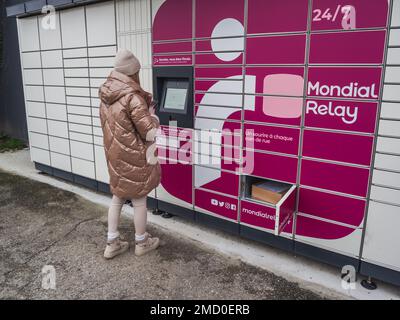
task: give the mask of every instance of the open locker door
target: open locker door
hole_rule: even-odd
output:
[[[292,220],[296,210],[296,202],[297,194],[295,185],[293,185],[280,201],[276,205],[275,228],[275,235],[278,236],[284,229],[288,223]]]

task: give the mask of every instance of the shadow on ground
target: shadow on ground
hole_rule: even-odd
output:
[[[41,183],[0,171],[0,299],[7,299],[320,299],[321,297],[290,282],[265,271],[208,250],[197,243],[152,226],[149,231],[162,239],[161,247],[156,251],[140,258],[134,257],[133,250],[108,262],[102,258],[105,242],[107,208],[93,204],[72,193]],[[53,265],[56,271],[56,290],[42,290],[42,268],[46,265]],[[128,239],[133,239],[134,231],[132,221],[122,218],[120,232]]]

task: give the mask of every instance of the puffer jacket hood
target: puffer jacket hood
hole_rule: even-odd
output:
[[[100,116],[103,133],[103,140],[110,180],[110,188],[112,193],[122,199],[135,199],[145,196],[159,184],[161,172],[160,164],[151,165],[146,157],[148,148],[153,144],[154,135],[149,135],[159,127],[158,117],[150,115],[148,106],[152,98],[151,94],[146,92],[131,78],[114,70],[110,74],[106,81],[99,89],[100,107]],[[150,141],[146,140],[151,137]]]
[[[103,103],[107,106],[109,106],[118,100],[125,95],[131,92],[132,92],[131,88],[122,84],[122,86],[118,83],[119,81],[115,79],[109,77],[107,80],[100,89],[99,92],[99,97]]]
[[[136,93],[143,97],[146,100],[151,99],[151,94],[146,92],[133,80],[127,76],[123,74],[116,71],[112,71],[108,77],[105,83],[100,87],[99,92],[99,97],[102,102],[107,106],[111,105],[117,101],[124,96],[131,93]],[[145,102],[150,103],[150,100]]]

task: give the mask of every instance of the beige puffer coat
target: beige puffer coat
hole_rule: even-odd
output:
[[[104,138],[104,145],[110,179],[110,187],[112,194],[124,199],[135,199],[146,195],[159,184],[161,171],[159,164],[153,165],[149,164],[146,158],[147,149],[153,144],[155,132],[159,126],[159,122],[156,116],[150,115],[148,107],[151,101],[151,95],[141,89],[140,85],[129,77],[116,71],[112,71],[106,81],[99,89],[99,96],[101,100],[100,109],[101,122]]]

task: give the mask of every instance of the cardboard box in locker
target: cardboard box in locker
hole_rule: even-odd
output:
[[[267,202],[271,203],[276,204],[280,201],[285,194],[290,188],[290,185],[274,181],[269,180],[265,181],[254,183],[251,188],[251,196],[253,199]]]

